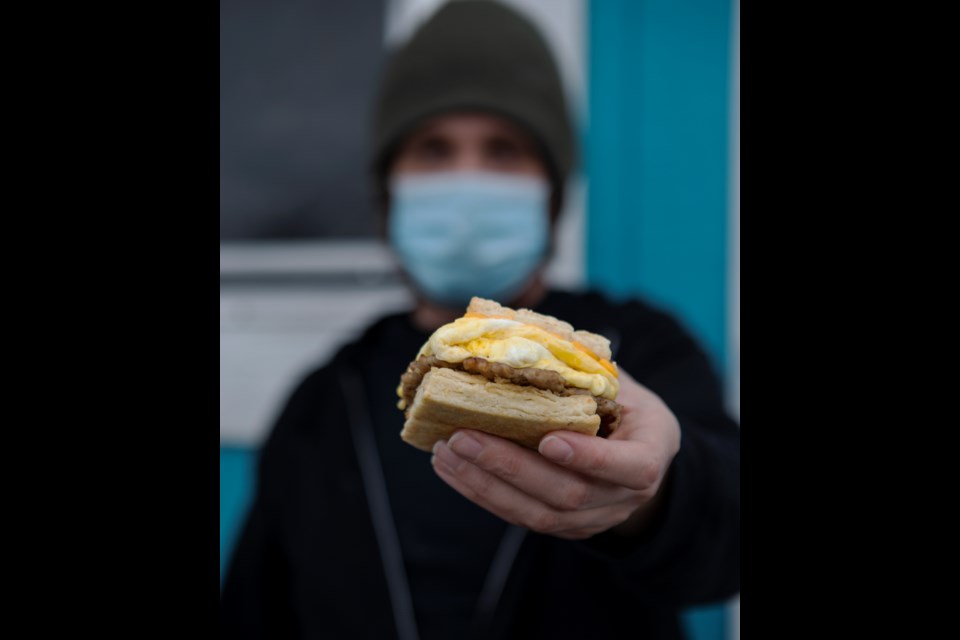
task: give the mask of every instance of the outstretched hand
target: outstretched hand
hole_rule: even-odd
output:
[[[641,531],[656,508],[667,471],[680,446],[680,429],[677,419],[659,397],[621,370],[620,377],[621,388],[617,400],[622,406],[620,427],[607,439],[568,431],[551,431],[540,442],[537,452],[502,438],[470,429],[460,429],[447,441],[438,442],[434,447],[433,468],[444,481],[464,496],[508,522],[542,533],[568,539],[584,539],[611,529],[624,534]]]

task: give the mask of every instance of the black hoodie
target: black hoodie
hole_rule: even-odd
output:
[[[551,292],[537,310],[611,339],[615,363],[660,396],[678,418],[682,432],[681,446],[667,477],[665,509],[644,539],[626,540],[603,533],[584,541],[568,541],[511,527],[450,489],[431,469],[429,455],[399,440],[404,415],[396,408],[398,379],[428,336],[414,327],[406,315],[391,315],[375,323],[359,339],[340,350],[330,363],[307,376],[293,392],[261,451],[256,495],[227,572],[220,603],[222,638],[420,638],[602,639],[683,637],[679,614],[685,607],[724,601],[740,592],[740,429],[724,410],[721,386],[704,352],[672,317],[639,301],[613,303],[599,295]]]

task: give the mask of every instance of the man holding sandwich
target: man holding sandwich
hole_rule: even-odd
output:
[[[739,426],[724,413],[720,386],[702,349],[674,319],[640,300],[614,304],[599,294],[550,291],[543,277],[575,152],[575,137],[558,72],[544,39],[525,18],[493,1],[447,3],[387,62],[377,108],[374,171],[383,214],[383,230],[417,299],[410,313],[384,317],[301,383],[291,396],[262,452],[256,498],[227,575],[221,599],[222,631],[226,637],[447,638],[621,638],[682,638],[679,614],[684,607],[725,600],[739,592]],[[605,338],[616,366],[618,425],[606,437],[553,429],[528,446],[464,424],[425,452],[400,438],[405,416],[397,409],[397,381],[436,330],[462,317],[474,296],[555,319]]]

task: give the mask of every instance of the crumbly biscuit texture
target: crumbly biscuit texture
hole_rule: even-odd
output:
[[[448,439],[458,428],[471,428],[509,439],[531,449],[536,449],[543,436],[552,431],[561,429],[575,431],[589,435],[597,435],[601,420],[597,413],[596,401],[589,395],[559,396],[551,392],[535,388],[492,382],[480,376],[454,369],[436,368],[426,373],[409,410],[401,435],[404,441],[424,451],[431,451],[436,441]]]

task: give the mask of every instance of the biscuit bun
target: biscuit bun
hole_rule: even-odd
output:
[[[535,450],[544,434],[561,429],[606,437],[618,427],[620,407],[615,401],[619,386],[616,366],[611,360],[609,341],[598,334],[575,330],[571,325],[556,318],[525,309],[513,310],[486,299],[473,298],[464,316],[434,332],[400,378],[398,407],[406,413],[401,438],[413,446],[429,452],[437,441],[447,439],[459,428],[472,428],[511,440]]]

